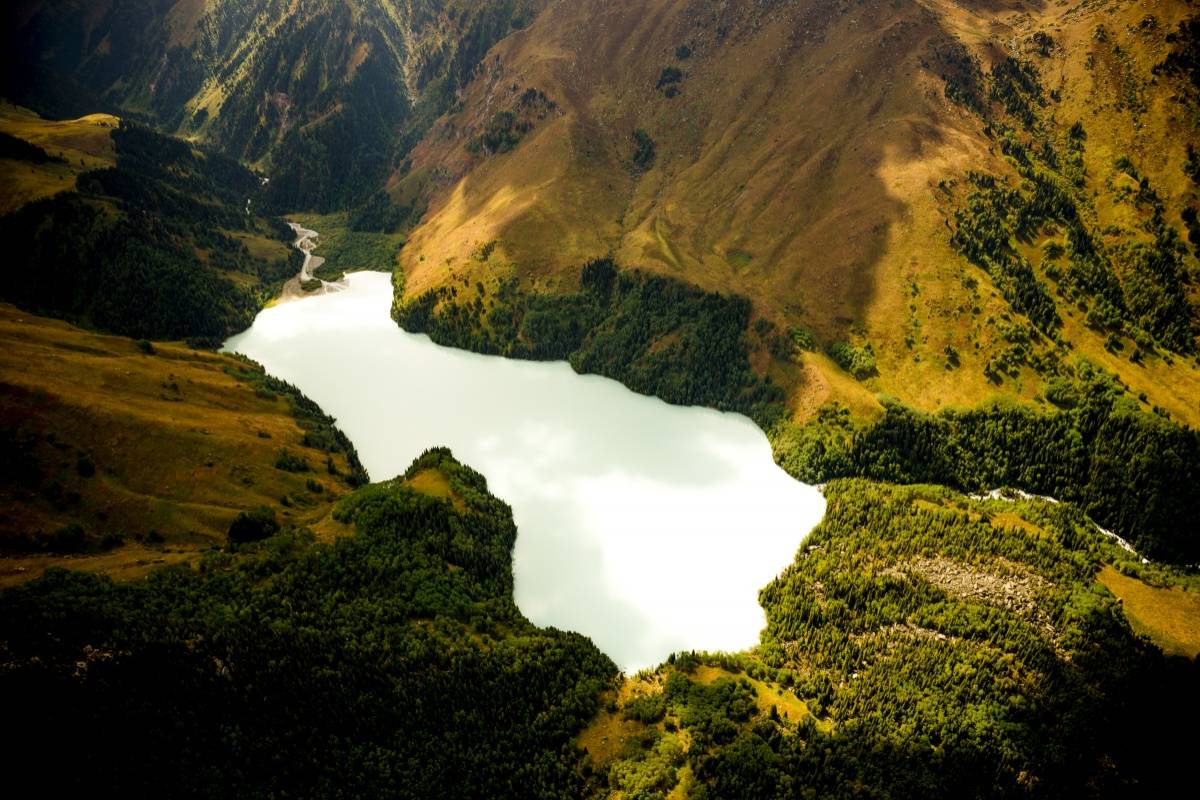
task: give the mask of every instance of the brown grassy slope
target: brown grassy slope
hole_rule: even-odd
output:
[[[1032,370],[998,388],[981,371],[998,338],[991,321],[1009,310],[982,271],[966,263],[950,246],[953,200],[936,187],[973,169],[1014,176],[978,117],[946,100],[938,52],[957,40],[979,57],[984,71],[1007,53],[1033,59],[1047,88],[1059,88],[1063,101],[1048,111],[1064,128],[1082,116],[1088,128],[1088,180],[1102,185],[1118,147],[1146,155],[1146,170],[1177,221],[1186,186],[1177,165],[1196,123],[1182,118],[1165,82],[1149,82],[1165,36],[1189,10],[1184,3],[1115,3],[1086,7],[1035,3],[731,2],[720,7],[688,0],[586,1],[550,5],[529,28],[497,44],[464,95],[461,110],[442,119],[414,154],[411,171],[392,180],[398,196],[423,185],[432,205],[402,253],[409,297],[458,275],[519,274],[535,289],[569,286],[579,262],[612,252],[621,264],[677,276],[707,289],[743,294],[776,323],[808,327],[823,341],[870,340],[878,352],[880,376],[863,386],[833,376],[831,362],[807,356],[801,368],[775,378],[793,388],[792,409],[801,417],[832,398],[868,414],[879,390],[923,408],[976,403],[996,395],[1032,400],[1041,388]],[[1150,359],[1140,368],[1104,351],[1104,338],[1067,319],[1071,347],[1121,373],[1132,388],[1185,421],[1200,421],[1200,375],[1193,364]],[[482,157],[465,146],[498,111],[511,109],[527,87],[541,89],[558,107],[509,153]],[[1108,73],[1083,67],[1099,24],[1123,45],[1132,70],[1143,76],[1153,101],[1136,115],[1106,106]],[[634,129],[644,129],[658,145],[655,166],[639,178],[628,169]],[[667,66],[685,72],[678,97],[668,98],[655,84]],[[1033,33],[1045,30],[1059,43],[1048,56],[1031,55]],[[1150,11],[1158,17],[1155,37],[1132,29]],[[943,352],[949,344],[962,354],[962,367],[949,372]],[[963,283],[969,277],[980,283],[976,314]],[[474,257],[482,244],[495,240],[498,247],[486,262]],[[675,49],[685,43],[694,52],[680,61]]]
[[[0,303],[0,426],[20,447],[6,454],[5,478],[0,487],[0,585],[31,578],[63,558],[45,554],[19,555],[19,540],[29,536],[39,541],[72,523],[80,524],[93,543],[106,534],[125,534],[126,545],[108,553],[68,557],[69,565],[124,576],[142,574],[156,562],[182,560],[223,541],[229,525],[239,511],[266,505],[277,510],[282,523],[311,524],[326,516],[331,501],[345,492],[340,480],[325,472],[325,454],[301,446],[302,433],[283,398],[259,395],[251,385],[238,381],[224,370],[241,363],[227,356],[197,352],[173,344],[155,344],[153,356],[143,353],[132,340],[87,332],[61,322],[32,316]],[[291,473],[274,468],[282,448],[306,459],[313,473]],[[94,465],[94,475],[86,477],[78,466],[85,457]],[[310,477],[321,483],[325,491],[316,495],[305,486]],[[348,472],[344,457],[334,460],[340,472]],[[153,545],[152,530],[166,541]],[[284,494],[291,498],[291,508],[281,505]]]
[[[115,165],[115,151],[110,132],[120,124],[118,119],[109,115],[95,114],[74,120],[55,121],[45,120],[28,110],[6,103],[0,103],[0,131],[41,147],[52,157],[62,158],[63,162],[36,163],[0,158],[0,215],[8,213],[29,202],[76,188],[76,177],[83,171]]]
[[[468,89],[464,113],[443,123],[460,132],[482,122],[528,86],[541,88],[558,104],[560,114],[528,137],[515,154],[488,159],[448,192],[409,245],[410,292],[425,288],[448,257],[462,262],[479,242],[498,237],[503,253],[525,270],[560,269],[612,249],[626,262],[679,275],[706,288],[766,297],[784,288],[793,304],[805,305],[795,291],[798,280],[820,280],[821,296],[808,299],[826,321],[855,320],[871,291],[860,266],[874,262],[886,236],[886,222],[900,212],[875,174],[883,161],[943,139],[939,130],[926,130],[922,78],[916,71],[915,56],[937,31],[929,14],[917,7],[867,9],[883,15],[872,26],[816,4],[792,5],[764,18],[732,15],[724,42],[716,42],[715,24],[684,2],[604,3],[556,4],[526,30],[498,45],[479,80]],[[645,129],[659,146],[656,167],[636,182],[625,168],[634,128]],[[426,157],[460,169],[468,165],[458,149],[465,137],[434,133],[414,159],[418,169]],[[670,65],[687,71],[680,95],[670,100],[654,87],[662,69]],[[673,52],[685,43],[695,50],[691,58],[678,62]],[[826,113],[836,105],[846,113]]]
[[[1200,656],[1200,593],[1177,587],[1164,588],[1152,586],[1140,580],[1122,574],[1110,566],[1105,566],[1097,579],[1121,600],[1125,614],[1135,632],[1146,635],[1168,655],[1179,655],[1194,659]]]

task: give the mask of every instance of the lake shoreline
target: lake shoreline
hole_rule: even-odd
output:
[[[404,332],[391,317],[391,276],[371,271],[348,274],[344,290],[264,310],[249,330],[230,339],[225,346],[259,361],[271,373],[296,385],[337,420],[376,481],[399,474],[426,448],[443,445],[488,477],[490,491],[511,504],[518,529],[513,571],[518,606],[533,623],[582,632],[629,673],[661,663],[672,651],[739,651],[756,645],[766,620],[757,593],[791,564],[808,533],[823,518],[826,500],[816,488],[797,482],[775,464],[766,434],[747,416],[696,406],[679,406],[630,390],[612,378],[575,372],[570,364],[486,356],[435,344],[426,335]]]

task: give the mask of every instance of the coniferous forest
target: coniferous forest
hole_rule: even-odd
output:
[[[249,324],[257,311],[299,267],[299,253],[286,247],[294,236],[283,220],[251,213],[260,192],[260,178],[224,155],[199,153],[186,144],[127,121],[112,133],[117,165],[81,173],[76,188],[29,204],[0,220],[0,234],[9,245],[8,272],[0,296],[23,307],[132,337],[166,339],[195,338],[216,342]],[[275,243],[272,257],[256,256],[247,246],[246,239]]]
[[[517,534],[507,507],[489,493],[482,477],[436,450],[413,462],[408,477],[433,468],[444,475],[464,509],[405,487],[401,480],[365,488],[340,504],[334,514],[355,532],[331,544],[316,544],[297,531],[230,546],[193,569],[167,569],[133,585],[62,570],[4,596],[3,634],[5,670],[0,680],[7,710],[6,749],[19,762],[42,773],[41,786],[52,793],[78,791],[100,782],[120,793],[224,797],[233,785],[248,796],[565,797],[581,792],[571,738],[597,708],[599,692],[616,677],[613,663],[579,634],[534,628],[513,604],[510,550]],[[68,767],[51,768],[66,753],[72,753]]]

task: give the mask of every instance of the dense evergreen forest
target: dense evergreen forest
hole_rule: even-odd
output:
[[[299,270],[300,253],[286,249],[294,235],[283,221],[252,213],[262,183],[252,172],[224,156],[198,153],[188,144],[156,133],[135,123],[125,122],[112,133],[117,165],[81,173],[76,189],[28,204],[0,220],[0,234],[8,248],[8,263],[0,297],[31,311],[60,317],[131,337],[168,339],[193,337],[213,343],[248,326],[261,306],[276,293],[283,280]],[[253,253],[246,242],[268,246],[269,257]]]
[[[442,287],[406,301],[402,299],[403,285],[398,283],[394,317],[404,330],[426,333],[439,343],[485,353],[542,360],[565,359],[578,371],[609,376],[637,391],[679,404],[700,405],[743,412],[764,423],[778,416],[785,393],[768,378],[760,378],[750,367],[748,333],[751,306],[744,298],[705,292],[675,279],[632,270],[618,270],[611,259],[599,259],[582,266],[579,292],[560,294],[535,293],[523,288],[517,278],[502,279],[489,297],[483,284]]]
[[[1163,577],[1101,535],[1076,506],[1033,500],[971,500],[945,488],[841,481],[828,485],[829,511],[790,567],[761,593],[769,624],[758,649],[731,655],[679,654],[641,680],[650,688],[607,708],[637,728],[606,760],[579,747],[579,736],[614,687],[615,667],[582,636],[532,627],[513,604],[510,553],[517,533],[507,506],[489,494],[483,478],[436,449],[424,454],[397,480],[360,489],[340,502],[333,515],[356,532],[322,545],[305,530],[282,530],[250,515],[234,523],[226,549],[208,555],[198,570],[171,567],[129,585],[62,570],[0,596],[0,692],[9,711],[5,752],[41,771],[47,791],[79,790],[98,781],[125,792],[220,797],[234,784],[245,796],[583,797],[661,798],[681,783],[687,796],[706,798],[1010,796],[1099,798],[1149,794],[1178,785],[1188,744],[1167,721],[1199,712],[1195,662],[1168,659],[1130,631],[1117,601],[1093,580],[1104,563],[1153,581]],[[433,472],[447,489],[434,495],[411,488]],[[51,769],[69,751],[72,769]]]
[[[617,673],[612,663],[581,635],[534,627],[523,618],[512,599],[511,549],[517,533],[508,506],[489,494],[483,478],[438,449],[414,461],[405,479],[435,470],[450,487],[450,497],[434,497],[406,488],[403,478],[362,489],[339,503],[334,515],[357,533],[318,545],[305,530],[290,530],[211,554],[198,569],[167,569],[132,585],[61,570],[0,597],[0,693],[6,707],[5,752],[37,774],[44,792],[77,792],[99,784],[119,793],[224,798],[234,786],[241,796],[560,798],[580,795],[582,788],[571,738],[595,712],[600,692]]]
[[[1140,411],[1112,378],[1082,363],[1075,381],[1060,380],[1052,386],[1051,396],[1064,407],[1051,413],[1013,404],[928,414],[890,402],[883,417],[874,422],[855,422],[843,411],[827,406],[817,420],[805,426],[780,426],[773,434],[777,460],[787,471],[811,483],[852,476],[908,483],[936,483],[972,492],[1010,486],[1078,503],[1101,524],[1120,532],[1150,557],[1185,564],[1200,563],[1200,540],[1193,521],[1200,517],[1200,432]]]
[[[1095,583],[1094,574],[1106,562],[1131,570],[1147,569],[1098,532],[1077,508],[1038,501],[974,501],[937,486],[892,486],[851,479],[828,485],[829,510],[792,565],[760,594],[769,622],[758,650],[733,656],[683,654],[670,660],[621,710],[622,717],[645,726],[630,738],[597,783],[626,797],[660,797],[682,782],[688,796],[709,798],[974,797],[1126,797],[1178,791],[1187,768],[1189,743],[1170,722],[1200,712],[1197,664],[1181,659],[1169,661],[1128,629],[1118,601]],[[773,687],[787,687],[807,704],[764,705],[762,695]]]

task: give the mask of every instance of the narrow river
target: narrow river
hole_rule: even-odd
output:
[[[479,355],[435,345],[427,337],[403,332],[390,317],[392,294],[389,274],[361,272],[348,275],[344,289],[265,309],[249,330],[228,340],[225,347],[261,362],[268,371],[296,385],[332,415],[355,444],[374,481],[394,477],[428,446],[444,445],[488,478],[490,489],[512,506],[519,533],[514,553],[515,596],[520,608],[535,623],[583,632],[628,672],[658,664],[674,651],[743,649],[755,645],[766,619],[757,601],[758,591],[793,560],[799,544],[824,513],[824,499],[816,488],[796,482],[774,464],[766,437],[747,417],[705,409],[677,407],[631,392],[612,379],[577,375],[566,363],[535,363]]]
[[[305,255],[299,274],[286,282],[281,292],[280,302],[288,302],[313,294],[324,294],[345,289],[344,281],[332,282],[321,280],[319,289],[307,292],[303,285],[316,279],[314,274],[325,262],[324,258],[313,254],[313,250],[319,245],[318,232],[303,227],[295,223],[288,223],[298,238],[292,244]]]

